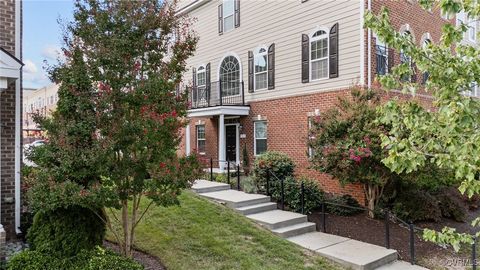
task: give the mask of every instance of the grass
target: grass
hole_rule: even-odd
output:
[[[199,197],[188,190],[180,196],[181,205],[167,208],[161,207],[152,207],[136,231],[135,247],[143,251],[158,257],[168,269],[311,269],[342,269],[323,258],[274,235],[268,231],[259,227],[246,218],[223,206],[211,202]],[[107,239],[114,240],[110,232]]]

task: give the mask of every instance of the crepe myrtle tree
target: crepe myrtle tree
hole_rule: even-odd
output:
[[[191,20],[176,14],[176,1],[145,0],[141,1],[89,0],[75,2],[74,21],[65,26],[63,54],[65,58],[49,69],[53,82],[60,83],[58,108],[51,118],[37,117],[37,121],[48,134],[50,143],[31,153],[31,158],[38,166],[38,181],[32,184],[29,195],[33,209],[37,211],[53,211],[58,208],[79,205],[94,210],[111,230],[126,256],[131,256],[135,235],[135,229],[152,205],[166,206],[178,203],[177,198],[181,190],[189,187],[201,170],[195,157],[178,158],[176,152],[181,138],[180,130],[185,124],[186,111],[188,107],[186,95],[174,93],[181,80],[181,75],[186,69],[186,60],[194,53],[197,37],[189,28]],[[113,227],[109,215],[122,225],[121,231]]]
[[[440,40],[436,43],[431,43],[426,46],[419,46],[406,36],[402,36],[391,26],[388,10],[384,8],[377,15],[367,11],[365,18],[365,26],[373,30],[379,38],[397,51],[403,50],[417,66],[416,70],[406,63],[395,67],[391,73],[379,78],[380,83],[387,89],[400,89],[406,93],[415,94],[426,91],[432,98],[432,109],[425,108],[413,102],[402,102],[392,99],[379,109],[381,123],[391,125],[390,133],[381,137],[383,146],[388,148],[388,154],[382,162],[393,171],[398,173],[415,171],[427,163],[435,163],[438,167],[452,169],[460,182],[459,190],[470,197],[480,193],[480,104],[478,100],[467,95],[472,85],[480,83],[480,52],[476,46],[461,43],[463,36],[471,28],[465,21],[457,25],[448,23],[443,26]],[[480,6],[477,1],[463,0],[421,0],[420,3],[425,9],[440,8],[443,13],[454,16],[461,11],[471,18],[480,18]],[[441,233],[425,229],[424,238],[440,243],[450,244],[458,251],[462,243],[470,244],[473,240],[470,235],[458,233],[452,228],[444,228]],[[400,80],[403,75],[409,75],[415,72],[428,72],[428,79],[424,85]],[[476,217],[471,226],[478,226],[480,219]]]
[[[311,159],[313,168],[332,176],[342,184],[357,184],[362,185],[367,203],[369,217],[374,217],[374,210],[382,195],[385,185],[395,176],[382,162],[385,152],[381,145],[380,135],[384,133],[384,127],[376,122],[377,114],[376,109],[380,101],[380,94],[374,90],[363,90],[356,87],[351,90],[352,99],[340,97],[335,107],[321,115],[315,117],[310,132],[308,145],[314,150]]]

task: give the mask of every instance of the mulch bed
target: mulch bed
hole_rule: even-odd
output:
[[[133,256],[134,260],[138,262],[144,266],[146,270],[165,270],[167,269],[161,262],[157,257],[151,255],[144,252],[138,250],[134,250],[133,252]],[[117,244],[108,241],[104,241],[104,247],[105,247],[114,251],[115,252],[119,253],[120,249]]]
[[[369,243],[381,246],[385,246],[385,225],[384,220],[371,219],[364,213],[351,216],[338,216],[326,213],[326,232],[332,234],[350,238]],[[445,267],[447,263],[447,259],[455,258],[460,259],[467,259],[470,257],[465,254],[455,254],[452,248],[445,248],[430,242],[422,241],[420,233],[416,233],[415,240],[415,257],[416,263],[431,267],[432,265]],[[411,259],[409,242],[410,236],[408,228],[402,224],[390,222],[390,248],[397,250],[400,259],[410,262]],[[447,225],[448,226],[456,225],[464,228],[469,223],[462,223],[447,221],[439,223],[432,223],[424,222],[415,226],[433,229],[440,229]],[[322,231],[322,218],[320,210],[309,215],[309,221],[316,223],[318,231]]]

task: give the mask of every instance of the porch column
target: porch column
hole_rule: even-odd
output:
[[[224,119],[224,115],[220,113],[219,118],[219,129],[218,146],[218,150],[219,168],[222,172],[224,170],[226,157],[225,158],[226,153],[225,130]]]
[[[186,153],[185,151],[186,156],[190,155],[190,125],[189,123],[186,127],[185,137],[186,137],[185,149]]]

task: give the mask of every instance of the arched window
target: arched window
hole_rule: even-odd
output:
[[[225,57],[222,61],[220,65],[219,76],[221,84],[222,95],[223,97],[227,96],[238,95],[240,94],[241,80],[241,76],[240,61],[234,56],[230,55]]]
[[[411,57],[406,54],[402,49],[400,52],[400,60],[401,64],[407,63],[411,69],[412,66],[412,61]],[[402,32],[403,37],[412,38],[411,32],[408,30],[406,30]],[[401,78],[402,81],[409,81],[413,78],[411,76],[407,75],[403,75]]]
[[[268,55],[267,48],[263,47],[259,48],[259,49],[255,50],[254,57],[254,74],[255,90],[263,89],[267,89],[268,67]]]
[[[423,40],[422,45],[422,47],[423,49],[427,49],[428,47],[431,43],[431,41],[428,32],[427,34]],[[429,72],[427,71],[426,70],[423,74],[422,80],[422,84],[426,84],[427,81],[429,77]]]
[[[329,74],[328,69],[328,60],[329,56],[328,49],[329,48],[328,43],[329,38],[328,34],[328,30],[322,29],[318,30],[311,35],[310,42],[310,77],[311,81],[326,78],[328,78]]]
[[[202,65],[198,67],[197,72],[197,87],[200,88],[204,88],[206,85],[206,70],[204,65]]]

